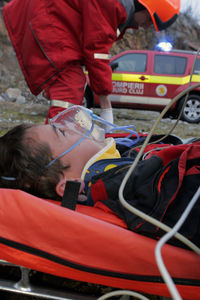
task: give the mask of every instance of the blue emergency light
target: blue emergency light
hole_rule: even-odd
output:
[[[156,47],[157,50],[158,48],[158,50],[167,52],[171,51],[173,47],[171,43],[169,42],[159,42]]]

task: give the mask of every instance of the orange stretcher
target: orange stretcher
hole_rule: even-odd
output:
[[[170,297],[167,286],[163,281],[156,263],[154,252],[157,241],[127,230],[124,222],[112,213],[104,211],[100,208],[77,205],[76,212],[63,207],[52,201],[47,201],[18,190],[0,189],[0,260],[30,269],[74,280],[104,285],[120,289],[127,289],[149,294]],[[164,245],[162,253],[166,267],[176,285],[182,299],[200,300],[200,256],[191,251],[168,245]],[[0,279],[0,289],[6,289]]]

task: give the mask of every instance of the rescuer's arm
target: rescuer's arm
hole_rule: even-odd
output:
[[[91,89],[97,94],[102,111],[101,116],[108,121],[112,122],[113,120],[111,103],[108,95],[111,93],[113,88],[112,83],[112,71],[109,65],[109,60],[110,58],[109,51],[117,37],[117,29],[120,23],[124,22],[127,14],[118,0],[114,0],[109,2],[105,0],[99,4],[99,1],[90,1],[84,0],[82,7],[83,31],[83,40],[84,62],[88,71]]]

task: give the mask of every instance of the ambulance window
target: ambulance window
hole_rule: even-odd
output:
[[[158,74],[175,75],[183,75],[185,72],[187,62],[187,58],[183,57],[168,55],[155,55],[154,68],[154,72]]]
[[[199,74],[200,76],[200,59],[197,59],[195,65],[194,70],[194,74]]]
[[[141,53],[128,53],[130,54],[126,54],[114,60],[111,64],[111,65],[115,65],[114,70],[118,72],[145,72],[146,68],[147,56],[147,54]]]

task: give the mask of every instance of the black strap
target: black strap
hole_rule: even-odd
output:
[[[80,187],[80,182],[74,181],[67,181],[66,184],[64,194],[62,199],[61,206],[65,207],[72,210],[75,210],[77,201],[78,200],[78,196]]]

